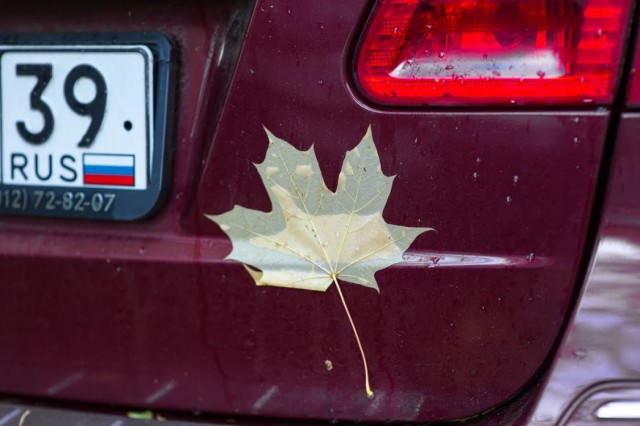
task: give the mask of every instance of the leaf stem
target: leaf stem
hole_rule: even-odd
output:
[[[348,318],[357,342],[358,347],[360,352],[363,364],[365,377],[365,387],[366,393],[368,398],[373,398],[374,394],[370,387],[369,380],[368,367],[365,354],[357,331],[344,297],[339,284],[335,272],[332,275],[333,282],[335,283],[337,289],[343,306]]]

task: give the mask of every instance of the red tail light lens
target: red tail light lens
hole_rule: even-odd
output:
[[[630,76],[630,84],[628,94],[628,106],[636,108],[640,106],[640,32],[638,32],[636,41],[635,50],[634,61]]]
[[[616,84],[622,46],[624,42],[631,0],[381,0],[374,11],[356,55],[356,79],[364,95],[374,102],[382,104],[405,105],[497,104],[580,105],[591,103],[603,104],[611,101]]]

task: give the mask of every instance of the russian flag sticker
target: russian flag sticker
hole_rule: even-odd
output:
[[[134,155],[102,154],[83,154],[83,176],[84,184],[119,186],[135,186],[135,160]]]

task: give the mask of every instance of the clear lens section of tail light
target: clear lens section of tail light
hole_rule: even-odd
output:
[[[364,95],[375,103],[386,105],[479,105],[503,104],[566,105],[605,104],[611,101],[615,90],[631,4],[630,0],[380,0],[373,12],[356,52],[355,67],[356,82]]]

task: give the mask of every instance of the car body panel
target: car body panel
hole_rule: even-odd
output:
[[[228,48],[238,48],[244,32],[235,8],[188,2],[186,6],[118,3],[87,12],[82,20],[59,11],[45,22],[46,9],[0,20],[7,32],[30,26],[39,31],[121,31],[153,29],[173,37],[180,53],[173,190],[164,209],[149,220],[129,224],[6,218],[0,224],[0,322],[8,325],[0,335],[0,392],[70,400],[179,410],[282,417],[390,421],[432,421],[473,417],[507,402],[537,380],[552,352],[570,308],[583,251],[609,119],[608,109],[548,111],[407,110],[372,108],[353,91],[350,57],[372,3],[368,1],[304,2],[257,1],[237,65]],[[343,289],[367,353],[375,399],[366,398],[358,349],[334,287],[323,293],[277,288],[257,288],[241,264],[225,259],[232,246],[225,234],[203,214],[220,214],[238,205],[268,212],[272,208],[254,164],[263,160],[267,146],[265,127],[300,150],[314,145],[326,185],[335,190],[345,153],[359,142],[370,125],[385,175],[397,177],[382,217],[391,224],[434,227],[437,231],[420,236],[405,254],[404,262],[377,273],[381,292],[345,283]]]
[[[532,417],[532,424],[572,424],[574,413],[586,397],[603,390],[621,388],[636,389],[640,370],[638,355],[640,348],[640,290],[638,286],[640,234],[638,216],[640,212],[640,201],[636,184],[640,178],[640,169],[636,166],[640,160],[640,148],[637,143],[637,136],[640,131],[640,113],[625,113],[620,121],[617,145],[607,189],[607,198],[593,259],[576,312],[569,326]],[[636,387],[630,381],[636,379]]]

